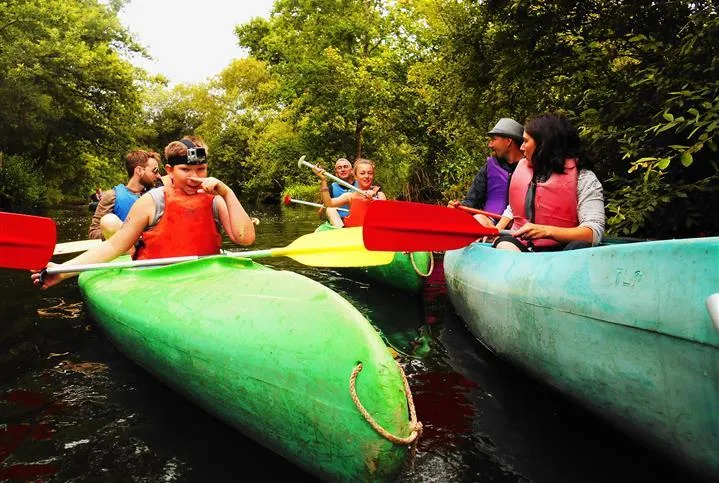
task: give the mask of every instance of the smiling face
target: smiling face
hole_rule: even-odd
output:
[[[496,135],[492,135],[488,143],[488,147],[490,148],[493,155],[496,159],[502,159],[506,160],[512,140],[510,138]]]
[[[335,172],[336,176],[345,181],[351,182],[353,177],[352,166],[348,160],[342,158],[336,161],[335,168]]]
[[[360,189],[365,190],[369,189],[372,185],[374,180],[374,168],[372,164],[368,162],[360,162],[362,161],[356,163],[355,170],[355,177],[358,181]]]
[[[525,131],[523,135],[523,142],[520,148],[528,162],[532,164],[532,158],[536,148],[536,143],[533,137]]]

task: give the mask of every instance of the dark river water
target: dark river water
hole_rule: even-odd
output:
[[[293,479],[311,482],[312,477],[208,414],[163,385],[116,350],[85,311],[75,278],[42,293],[31,285],[28,272],[0,268],[0,481],[92,481],[183,482]],[[293,270],[329,286],[353,303],[377,328],[396,351],[409,380],[419,420],[425,425],[414,459],[400,477],[403,482],[597,482],[616,481],[688,482],[693,477],[545,387],[489,354],[457,318],[447,300],[439,258],[422,296],[411,296],[332,270],[307,267],[285,258],[264,259],[263,263],[279,269]],[[286,246],[299,236],[313,231],[319,222],[313,209],[294,207],[249,210],[262,221],[257,228],[257,249]],[[85,207],[68,207],[45,213],[57,221],[59,242],[85,239],[91,215]]]

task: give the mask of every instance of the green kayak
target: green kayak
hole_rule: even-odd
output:
[[[719,238],[689,239],[618,244],[573,251],[549,253],[520,253],[497,250],[478,243],[445,254],[444,263],[448,292],[455,309],[477,338],[493,351],[570,396],[626,432],[646,442],[695,471],[719,479],[719,321],[715,321],[719,297]]]
[[[372,325],[344,298],[320,284],[296,273],[270,269],[249,260],[219,256],[159,268],[102,270],[82,273],[78,282],[90,313],[122,352],[165,383],[223,421],[323,480],[344,481],[386,481],[395,478],[407,457],[419,429],[405,375]]]
[[[433,267],[433,256],[431,252],[396,252],[391,264],[351,269],[343,269],[353,272],[363,274],[368,278],[403,291],[411,293],[420,293],[424,286],[425,278],[431,274]],[[316,232],[339,229],[326,222],[317,227]]]

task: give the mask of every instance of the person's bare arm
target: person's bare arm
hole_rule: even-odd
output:
[[[510,206],[508,205],[502,214],[502,216],[495,226],[498,230],[502,230],[507,228],[513,221],[513,214]]]
[[[218,215],[223,228],[233,242],[239,245],[247,246],[253,244],[255,240],[255,226],[251,219],[232,190],[225,183],[215,178],[210,177],[206,178],[190,178],[194,180],[202,183],[200,189],[209,195],[219,196],[218,205]]]
[[[113,213],[116,196],[114,190],[106,190],[103,194],[93,215],[91,223],[88,232],[88,239],[103,239],[100,223],[101,218],[106,214]]]
[[[322,198],[323,204],[327,207],[341,207],[349,203],[353,196],[354,196],[354,192],[347,192],[335,198],[331,198],[328,193],[322,191]]]
[[[151,221],[155,210],[155,205],[150,195],[145,194],[132,207],[122,227],[113,237],[97,246],[62,264],[62,266],[108,262],[127,252],[134,244]],[[57,284],[66,279],[77,275],[77,272],[45,275],[41,288],[46,289]],[[40,285],[40,271],[33,273],[32,278],[34,284]],[[49,263],[47,267],[56,266],[57,264]]]

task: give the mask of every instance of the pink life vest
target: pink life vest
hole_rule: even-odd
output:
[[[569,228],[579,226],[577,189],[578,175],[576,164],[576,159],[565,159],[565,173],[552,173],[549,179],[536,185],[535,198],[535,216],[534,223],[538,224]],[[514,218],[512,229],[516,230],[528,222],[525,204],[528,189],[532,180],[534,172],[526,159],[521,159],[511,179],[509,191],[509,202]],[[560,245],[558,241],[550,239],[538,239],[532,241],[535,247],[546,247]],[[520,240],[526,246],[530,241]]]
[[[188,195],[171,187],[164,187],[165,204],[164,213],[157,224],[143,232],[142,236],[143,246],[138,248],[135,255],[135,259],[144,259],[196,255],[200,256],[220,253],[222,239],[216,225],[213,213],[213,196],[205,194]]]

